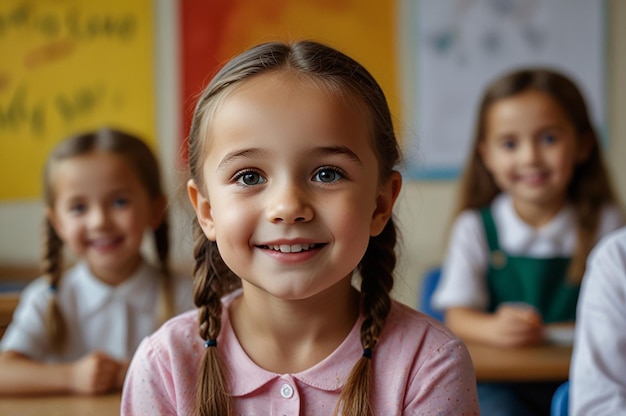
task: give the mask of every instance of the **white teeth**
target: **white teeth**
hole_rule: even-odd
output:
[[[309,249],[314,247],[314,244],[295,244],[293,245],[273,245],[268,247],[271,248],[271,249],[285,253],[292,253],[304,251],[309,250]]]

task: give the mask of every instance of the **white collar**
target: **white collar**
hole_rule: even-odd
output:
[[[539,228],[532,227],[520,218],[514,208],[511,196],[505,193],[500,193],[492,203],[491,208],[498,232],[499,244],[503,250],[513,252],[520,252],[532,251],[532,246],[537,243],[546,243],[550,246],[555,247],[557,252],[561,251],[572,246],[576,240],[575,215],[571,205],[564,206],[550,222]],[[544,254],[559,254],[548,252]]]
[[[149,311],[153,309],[158,288],[158,270],[145,261],[142,261],[135,271],[127,280],[116,286],[106,284],[93,275],[86,262],[80,262],[66,273],[64,281],[75,286],[76,302],[80,305],[80,309],[83,313],[90,314],[100,310],[102,306],[110,302],[114,298],[123,299],[126,304],[137,311]],[[62,287],[64,282],[60,282]]]

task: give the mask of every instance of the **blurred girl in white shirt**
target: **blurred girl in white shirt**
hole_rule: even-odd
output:
[[[169,243],[166,216],[166,198],[162,190],[157,160],[148,146],[139,139],[124,132],[108,129],[102,129],[71,137],[60,144],[51,152],[44,169],[44,192],[46,213],[43,267],[44,275],[30,284],[23,292],[12,321],[0,345],[0,394],[70,393],[95,394],[121,388],[130,358],[140,341],[170,316],[192,307],[191,280],[176,279],[169,270],[168,261]],[[140,249],[146,230],[152,230],[159,264],[157,268],[145,261]],[[80,260],[73,268],[64,273],[62,257],[64,245]]]

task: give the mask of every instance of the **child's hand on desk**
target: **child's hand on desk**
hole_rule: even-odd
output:
[[[538,312],[532,307],[526,306],[521,307],[515,304],[502,304],[493,316],[491,335],[494,343],[499,346],[506,347],[512,347],[533,345],[541,343],[543,338],[543,324],[542,319]]]
[[[120,371],[124,374],[121,376],[122,382],[128,365],[113,358],[102,352],[96,351],[85,356],[74,364],[72,383],[76,392],[84,394],[99,394],[107,392],[120,387]]]

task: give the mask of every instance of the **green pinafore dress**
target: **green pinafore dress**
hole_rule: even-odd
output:
[[[550,323],[574,321],[576,312],[576,305],[579,293],[580,285],[569,283],[567,279],[567,271],[570,261],[570,257],[535,258],[509,255],[500,248],[495,224],[490,208],[480,209],[480,215],[483,223],[490,252],[487,274],[487,283],[490,296],[489,311],[494,312],[500,304],[507,302],[522,302],[534,306],[542,316],[544,323]]]

